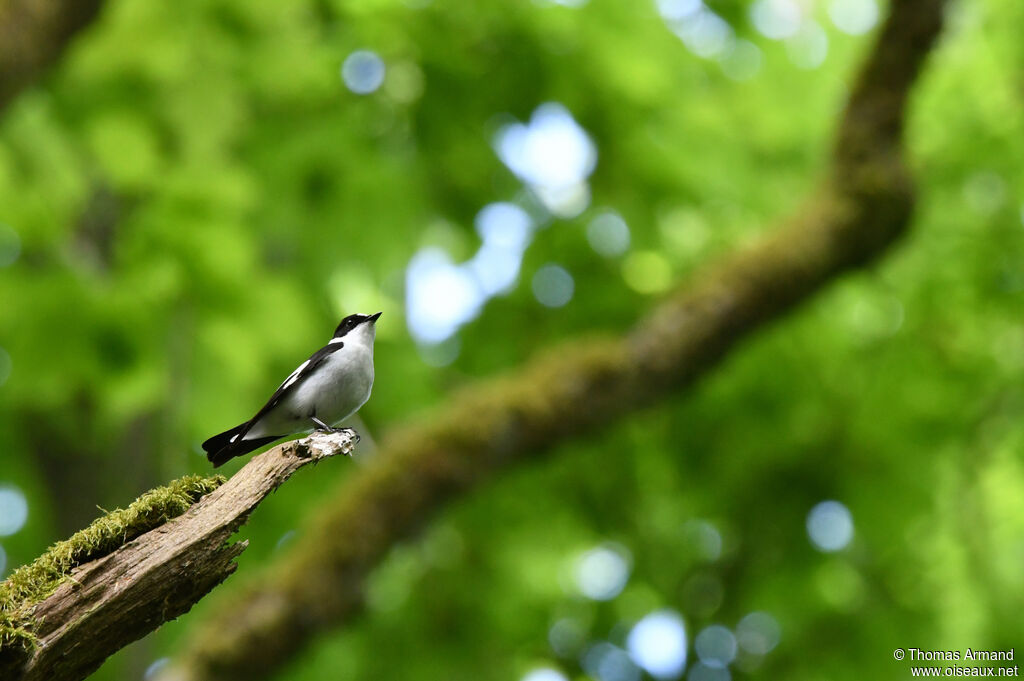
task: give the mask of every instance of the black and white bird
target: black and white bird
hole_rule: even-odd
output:
[[[381,316],[379,312],[372,315],[353,314],[342,320],[330,341],[289,375],[252,419],[208,439],[202,445],[214,467],[218,467],[232,458],[243,455],[274,441],[293,434],[315,430],[334,431],[334,425],[351,416],[369,400],[374,378],[373,355],[376,320]]]

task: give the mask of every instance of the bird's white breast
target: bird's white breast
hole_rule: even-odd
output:
[[[295,388],[294,393],[286,398],[286,407],[301,417],[307,417],[314,414],[323,421],[332,425],[348,417],[362,406],[370,397],[374,376],[372,350],[362,344],[355,343],[329,355],[317,371]]]

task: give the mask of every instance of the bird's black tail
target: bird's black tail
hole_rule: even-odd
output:
[[[250,439],[241,439],[250,422],[246,422],[212,437],[202,444],[203,449],[207,452],[208,459],[215,468],[222,465],[232,458],[246,454],[280,438],[282,436],[273,436]],[[237,435],[239,439],[232,441]]]

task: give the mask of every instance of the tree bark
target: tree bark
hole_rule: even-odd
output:
[[[235,570],[234,559],[246,548],[247,542],[228,544],[229,539],[261,501],[302,466],[332,456],[351,453],[358,438],[352,430],[332,434],[318,435],[281,445],[255,457],[221,487],[201,498],[184,514],[140,536],[107,555],[78,567],[56,591],[36,605],[32,614],[36,623],[31,630],[38,642],[35,651],[13,669],[4,667],[4,678],[13,681],[80,681],[96,669],[109,655],[156,629],[159,625],[182,614]]]
[[[365,578],[395,543],[412,535],[449,501],[476,488],[483,480],[511,465],[544,455],[569,438],[591,433],[692,384],[695,379],[716,365],[738,342],[808,298],[840,274],[871,261],[892,245],[908,226],[915,201],[900,145],[907,97],[942,24],[942,0],[892,0],[891,11],[862,67],[840,122],[830,168],[821,187],[794,217],[759,242],[700,273],[624,337],[570,343],[538,357],[514,374],[475,385],[423,421],[397,430],[386,437],[373,464],[342,482],[330,507],[321,506],[291,550],[270,566],[261,580],[236,593],[201,625],[162,679],[178,681],[266,678],[306,647],[316,634],[349,621],[362,610]]]
[[[4,107],[23,89],[37,80],[42,72],[56,61],[77,33],[90,24],[97,17],[102,6],[101,0],[6,0],[0,3],[0,110]]]

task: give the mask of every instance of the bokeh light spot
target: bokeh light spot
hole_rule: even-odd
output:
[[[737,642],[733,633],[726,627],[719,625],[712,625],[704,628],[697,636],[694,645],[696,654],[705,665],[712,667],[726,667],[734,660],[737,652]]]
[[[583,627],[577,620],[569,618],[563,618],[556,621],[549,629],[548,638],[549,644],[556,655],[565,658],[575,657],[581,651],[586,640],[586,634]]]
[[[14,263],[20,255],[21,251],[21,242],[18,233],[10,226],[0,222],[0,267],[5,267]]]
[[[341,76],[344,83],[352,92],[363,95],[373,93],[383,84],[386,71],[385,63],[375,52],[368,50],[355,50],[344,60],[341,70]]]
[[[753,612],[741,618],[736,628],[736,636],[738,644],[746,652],[756,655],[765,655],[775,648],[780,640],[780,628],[774,617],[764,612]]]
[[[831,0],[827,7],[827,11],[833,23],[839,30],[851,35],[861,35],[871,30],[877,23],[879,16],[879,8],[876,0]]]
[[[441,368],[452,365],[458,357],[461,351],[461,341],[458,336],[454,335],[438,343],[426,344],[418,346],[418,353],[425,364],[435,368]]]
[[[473,274],[484,294],[491,296],[509,291],[517,281],[522,258],[522,252],[500,247],[485,243],[468,262],[467,266]]]
[[[487,205],[479,211],[475,219],[476,229],[483,243],[474,255],[466,262],[455,264],[443,249],[435,247],[424,248],[411,259],[406,271],[406,318],[410,332],[419,343],[426,346],[440,344],[451,338],[461,326],[475,318],[489,298],[510,291],[518,279],[524,253],[532,238],[535,227],[533,219],[524,209],[513,203],[498,202]],[[433,366],[447,365],[458,355],[459,347],[455,345],[437,352],[430,349],[421,352],[425,362]],[[568,297],[572,296],[572,280],[569,276]],[[558,293],[544,289],[557,300]]]
[[[453,264],[447,253],[437,248],[426,248],[417,253],[409,263],[406,273],[407,324],[414,338],[421,343],[440,343],[455,333],[459,326],[474,318],[478,313],[483,301],[483,293],[475,277],[468,271]]]
[[[562,187],[575,184],[589,177],[596,162],[596,151],[590,139],[567,110],[561,104],[545,103],[535,110],[528,125],[514,124],[499,131],[498,146],[499,157],[515,174],[531,184],[550,187]]]
[[[613,599],[623,590],[629,578],[631,557],[626,548],[616,544],[605,544],[587,551],[577,560],[575,574],[578,588],[583,595],[594,600],[604,601]]]
[[[845,322],[849,325],[851,334],[863,342],[869,343],[890,337],[897,333],[903,325],[905,316],[904,308],[900,300],[892,296],[884,295],[864,295],[854,298],[846,311]]]
[[[991,215],[1000,209],[1004,203],[1006,194],[1006,183],[1000,175],[994,172],[985,170],[976,172],[968,178],[963,187],[963,195],[969,207],[975,212],[981,215]]]
[[[151,681],[159,676],[162,670],[164,670],[171,661],[169,657],[164,657],[156,660],[149,665],[144,672],[143,677],[144,681]]]
[[[669,23],[671,29],[693,53],[700,57],[708,59],[720,57],[730,52],[735,41],[734,32],[730,24],[705,6],[701,6],[699,11],[679,21],[674,21]]]
[[[642,294],[654,294],[664,291],[671,285],[672,277],[671,267],[668,261],[661,253],[654,251],[636,251],[627,256],[622,265],[622,274],[627,286]]]
[[[731,675],[728,668],[724,667],[716,667],[710,666],[703,662],[699,662],[692,666],[687,676],[687,681],[731,681]]]
[[[292,529],[285,532],[281,535],[275,544],[274,551],[279,551],[288,546],[294,539],[297,534],[296,530]]]
[[[491,296],[509,291],[517,280],[524,252],[532,238],[533,222],[525,210],[514,204],[503,201],[486,205],[476,216],[475,227],[484,244],[467,264],[478,281],[485,295]]]
[[[408,104],[420,98],[424,89],[424,79],[422,71],[416,63],[409,61],[403,61],[386,68],[386,83],[384,83],[385,91],[392,99],[401,104]]]
[[[12,485],[2,485],[0,489],[0,536],[9,536],[19,531],[24,525],[28,516],[28,504],[23,492]]]
[[[685,529],[687,537],[696,555],[707,561],[714,561],[721,557],[723,542],[721,534],[712,523],[702,520],[691,520],[686,523]]]
[[[863,602],[866,588],[863,579],[858,571],[847,561],[839,559],[833,559],[822,563],[816,571],[814,581],[823,601],[842,612],[851,613],[857,610]]]
[[[803,17],[800,5],[794,0],[758,0],[750,7],[750,19],[756,29],[762,34],[770,39],[781,40],[795,35],[800,28]]]
[[[520,681],[568,681],[568,678],[561,672],[553,668],[548,667],[532,669],[522,677]]]
[[[640,670],[625,651],[608,642],[600,642],[589,648],[584,654],[581,664],[586,672],[591,676],[600,681],[640,681],[641,674]]]
[[[845,548],[850,542],[853,536],[854,530],[852,515],[846,506],[837,501],[830,500],[821,502],[811,509],[806,522],[807,531],[810,538],[815,547],[824,552],[834,552]]]
[[[787,54],[794,65],[800,68],[810,70],[820,67],[825,61],[828,51],[828,37],[823,28],[816,21],[807,21],[797,33],[786,41]]]
[[[565,107],[560,104],[549,102],[541,105],[534,111],[528,124],[516,123],[504,126],[495,134],[494,145],[498,157],[511,171],[531,188],[549,211],[561,217],[569,217],[579,214],[589,202],[589,189],[585,182],[596,166],[597,152],[594,143]]]
[[[475,219],[475,227],[484,243],[493,246],[515,251],[521,251],[525,249],[530,239],[533,226],[530,216],[518,205],[506,202],[498,202],[489,204],[479,211]]]
[[[621,255],[628,250],[630,242],[630,232],[628,226],[622,217],[614,212],[608,211],[600,214],[590,221],[586,231],[588,242],[596,252],[606,257],[613,257]]]
[[[561,218],[566,219],[577,217],[589,206],[591,197],[589,186],[585,181],[569,185],[559,186],[549,186],[539,185],[532,188],[543,206],[553,214]]]
[[[687,640],[684,622],[678,614],[669,610],[650,613],[634,625],[627,638],[627,649],[634,662],[653,676],[663,679],[678,678],[684,670],[686,662]]]
[[[724,73],[730,79],[741,82],[754,78],[760,70],[762,63],[762,54],[760,49],[754,44],[747,40],[739,39],[734,44],[732,49],[721,58],[721,66]]]
[[[667,250],[686,259],[693,259],[700,256],[712,242],[712,229],[701,212],[693,208],[685,207],[676,207],[660,213],[658,219],[658,228]]]
[[[536,273],[532,281],[532,288],[537,301],[547,307],[556,308],[564,306],[572,299],[574,291],[574,281],[570,273],[561,266],[554,264],[548,264],[541,267]]]
[[[702,8],[703,5],[702,0],[657,0],[658,11],[666,21],[681,21],[692,15]]]

